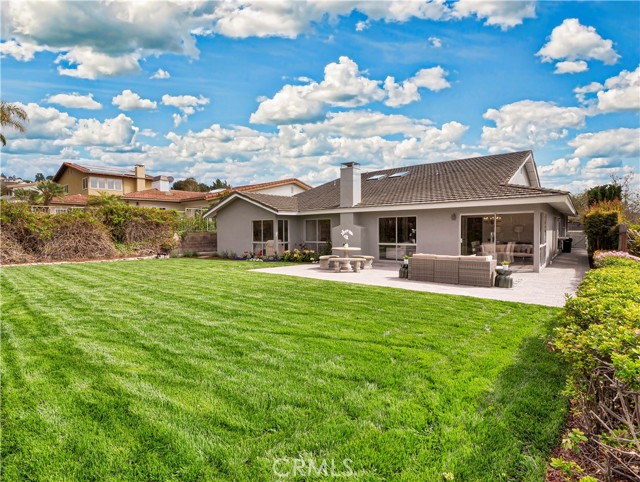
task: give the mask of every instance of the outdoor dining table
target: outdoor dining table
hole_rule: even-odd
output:
[[[351,258],[348,253],[354,251],[360,251],[360,248],[353,247],[349,246],[340,246],[336,248],[332,248],[331,247],[332,251],[337,251],[339,256],[340,252],[344,255],[340,258],[332,258],[336,263],[336,273],[341,271],[343,265],[351,267],[351,269],[357,273],[360,272],[360,263],[358,258]],[[351,266],[351,260],[354,260],[354,264]]]

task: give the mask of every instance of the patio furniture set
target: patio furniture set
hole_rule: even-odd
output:
[[[413,280],[441,283],[488,287],[493,287],[496,268],[496,260],[491,256],[454,256],[423,254],[414,254],[409,260],[408,279]]]
[[[455,256],[424,254],[415,254],[407,260],[408,262],[408,280],[486,287],[498,286],[503,287],[512,287],[511,271],[497,266],[497,261],[491,256]],[[333,270],[337,273],[342,272],[360,272],[360,270],[373,268],[374,256],[354,255],[349,254],[361,250],[356,247],[340,247],[332,249],[343,255],[327,255],[319,257],[319,268],[325,270]]]
[[[374,256],[358,255],[349,255],[350,252],[360,251],[361,248],[344,246],[346,247],[333,248],[334,251],[342,252],[344,256],[334,255],[328,255],[320,256],[319,261],[320,269],[328,270],[333,269],[336,273],[343,272],[360,272],[361,269],[369,269],[373,268]]]

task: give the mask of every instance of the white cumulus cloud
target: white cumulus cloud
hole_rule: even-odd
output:
[[[386,90],[388,97],[384,104],[393,107],[398,107],[421,99],[418,88],[426,88],[432,91],[438,91],[450,87],[450,83],[445,78],[448,73],[442,67],[438,66],[432,68],[420,70],[416,75],[402,82],[402,84],[397,84],[394,78],[390,76],[385,79],[384,88]]]
[[[428,40],[432,47],[437,48],[441,48],[442,46],[442,41],[440,38],[433,36],[432,36],[428,38]]]
[[[390,106],[401,106],[420,99],[419,88],[426,88],[435,92],[451,86],[445,77],[448,73],[440,66],[421,70],[414,76],[398,84],[393,77],[387,77],[383,86],[381,81],[368,78],[350,58],[342,56],[337,63],[330,63],[325,67],[323,80],[319,82],[304,78],[306,85],[285,85],[271,98],[260,98],[258,109],[250,117],[251,123],[264,124],[280,124],[307,122],[320,119],[329,107],[341,107],[345,108],[363,106],[373,102],[383,101]]]
[[[489,109],[482,117],[495,122],[496,127],[482,127],[481,144],[493,153],[513,150],[538,148],[544,146],[549,141],[563,138],[568,135],[568,130],[583,127],[585,123],[586,110],[575,107],[561,107],[549,102],[541,101],[524,100],[503,106],[499,109]]]
[[[573,155],[583,158],[614,157],[636,159],[640,158],[640,129],[624,128],[618,128],[589,133],[584,133],[579,135],[567,144],[575,149]]]
[[[49,96],[45,99],[47,103],[60,105],[69,108],[76,108],[93,110],[97,110],[102,108],[101,104],[93,99],[93,94],[82,95],[74,91],[73,93],[67,94],[62,93]]]
[[[577,61],[566,61],[556,62],[554,74],[570,74],[579,73],[583,72],[588,71],[588,64],[582,60]]]
[[[570,176],[576,174],[581,166],[581,162],[579,158],[566,159],[562,158],[550,162],[550,164],[542,166],[538,166],[538,170],[541,177],[543,178],[563,176]]]
[[[590,60],[599,60],[608,65],[615,64],[620,56],[614,49],[612,40],[604,39],[599,35],[594,27],[581,25],[577,18],[569,18],[564,20],[562,24],[554,28],[546,44],[535,54],[542,58],[543,62],[563,61],[561,66],[556,65],[556,73],[574,73],[587,70],[585,65],[576,62],[581,61],[585,64]]]
[[[594,114],[615,112],[634,111],[640,110],[640,66],[633,71],[623,70],[617,75],[606,80],[604,84],[597,82],[592,82],[587,85],[578,87],[573,90],[580,102],[591,107]]]
[[[79,78],[93,80],[102,76],[114,76],[138,72],[140,69],[138,62],[141,56],[137,53],[128,54],[117,56],[112,56],[94,51],[91,47],[76,47],[63,54],[59,55],[55,62],[62,65],[58,65],[58,72],[62,75]]]
[[[204,105],[209,104],[210,100],[202,95],[198,97],[191,95],[180,95],[174,96],[166,94],[162,96],[162,105],[175,107],[180,110],[181,114],[173,114],[174,125],[177,126],[186,121],[189,116],[195,113],[196,110],[202,110]]]
[[[135,135],[138,129],[133,124],[132,119],[123,114],[119,114],[116,118],[106,119],[102,122],[96,119],[80,119],[76,129],[68,139],[57,141],[56,144],[63,146],[94,146],[125,147],[132,144]]]
[[[157,106],[157,102],[147,99],[142,98],[136,93],[128,89],[122,91],[122,93],[113,97],[112,104],[124,111],[135,110],[142,110],[155,109]]]
[[[603,112],[616,112],[634,110],[640,110],[640,65],[636,70],[631,72],[624,70],[616,76],[606,80],[603,89],[597,92],[597,97],[598,101],[597,105],[599,110]]]
[[[485,25],[493,26],[497,26],[504,30],[514,27],[523,23],[523,19],[536,17],[535,7],[536,1],[520,1],[486,0],[480,1],[474,0],[460,0],[454,4],[454,15],[460,17],[475,16],[480,19],[485,19]]]
[[[169,72],[166,71],[161,68],[159,68],[153,75],[148,78],[153,79],[167,79],[171,77]]]

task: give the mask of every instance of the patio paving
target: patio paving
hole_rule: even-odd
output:
[[[558,255],[551,264],[538,273],[517,270],[512,276],[514,280],[514,289],[479,287],[433,283],[398,278],[399,262],[374,262],[374,269],[363,270],[358,273],[352,272],[335,273],[331,270],[320,270],[317,264],[292,265],[284,267],[264,268],[254,271],[264,273],[294,276],[324,280],[404,289],[416,291],[465,296],[559,307],[564,305],[566,295],[572,295],[589,268],[586,250],[576,248],[570,253],[563,253]]]

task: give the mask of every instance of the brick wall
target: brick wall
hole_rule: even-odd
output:
[[[213,232],[191,232],[186,235],[180,246],[176,251],[179,253],[183,253],[185,251],[196,251],[199,253],[213,252],[217,251],[217,233]]]

